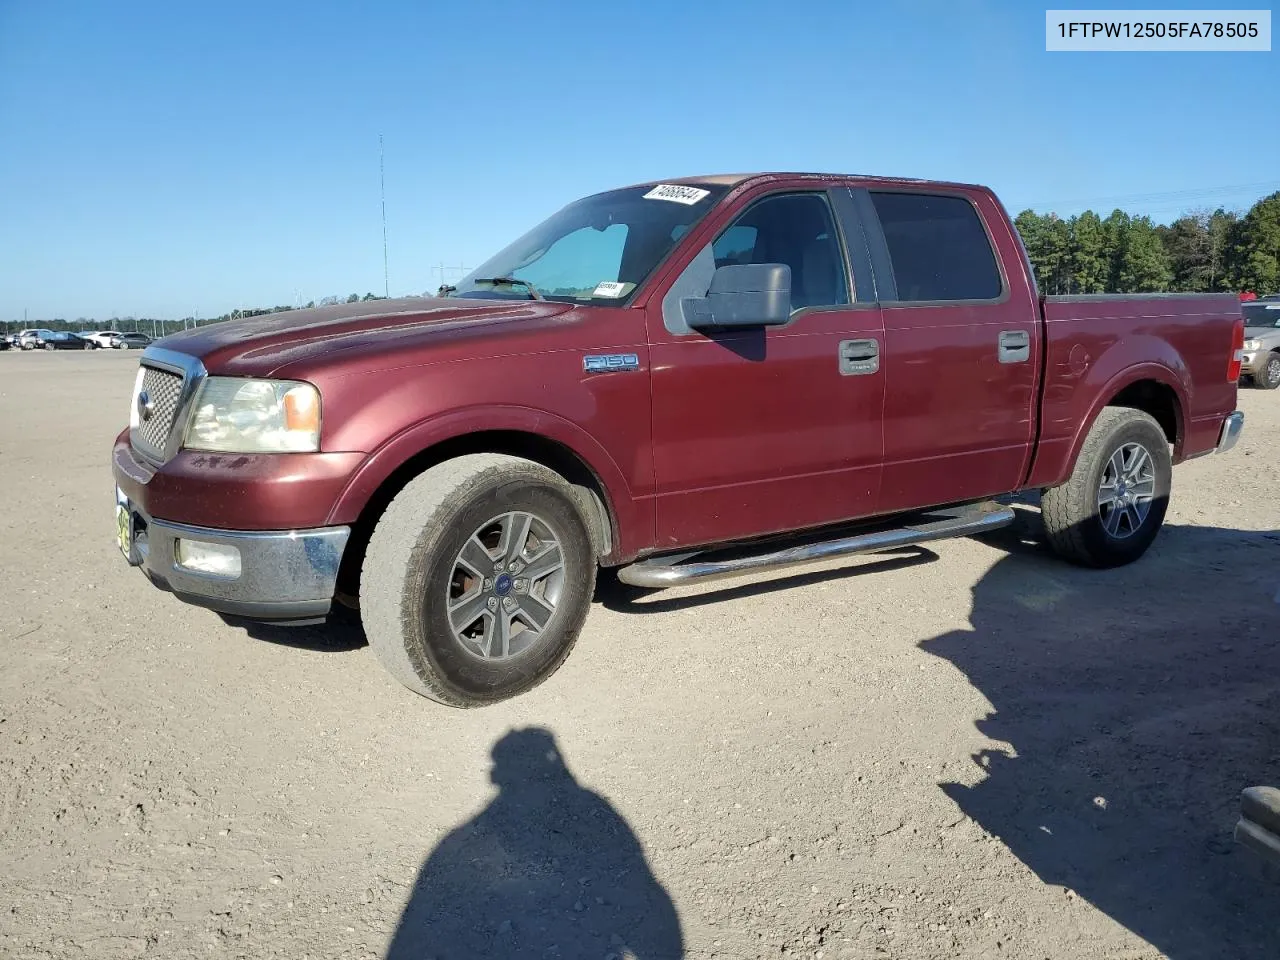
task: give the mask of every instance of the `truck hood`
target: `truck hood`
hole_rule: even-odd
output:
[[[369,301],[282,312],[217,323],[173,334],[160,339],[155,345],[199,358],[212,374],[268,376],[291,364],[342,351],[402,350],[411,345],[499,335],[510,326],[553,317],[572,309],[572,304],[549,301],[490,301],[415,297],[391,300]]]

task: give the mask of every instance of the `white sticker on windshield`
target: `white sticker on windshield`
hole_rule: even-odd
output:
[[[606,281],[598,284],[593,291],[592,296],[604,298],[620,298],[626,294],[629,284],[622,282],[610,282]]]
[[[681,185],[671,184],[660,184],[645,194],[643,198],[666,200],[692,206],[709,195],[710,191],[703,189]]]

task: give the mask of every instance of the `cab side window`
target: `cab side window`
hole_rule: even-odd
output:
[[[716,267],[740,264],[785,263],[791,268],[791,310],[809,307],[843,305],[850,303],[849,283],[832,213],[824,196],[815,192],[767,197],[748,208],[716,238],[712,246]]]
[[[959,196],[871,191],[870,195],[884,234],[900,302],[928,302],[996,299],[1002,294],[1003,284],[996,258],[977,211],[969,200]]]

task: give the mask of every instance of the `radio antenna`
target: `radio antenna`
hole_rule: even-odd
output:
[[[386,215],[385,192],[385,172],[383,142],[383,136],[379,133],[380,169],[381,203],[384,263],[384,296],[389,298],[389,282],[388,259]]]

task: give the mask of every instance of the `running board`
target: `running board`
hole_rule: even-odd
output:
[[[1015,520],[1014,509],[997,503],[987,503],[966,508],[930,511],[917,517],[918,521],[897,528],[883,529],[768,551],[768,545],[759,545],[760,552],[742,554],[743,546],[733,550],[740,555],[717,560],[711,554],[727,552],[724,548],[651,557],[619,569],[618,580],[632,586],[655,589],[710,581],[765,571],[772,571],[837,558],[877,552],[939,540],[977,535],[1007,526]]]

